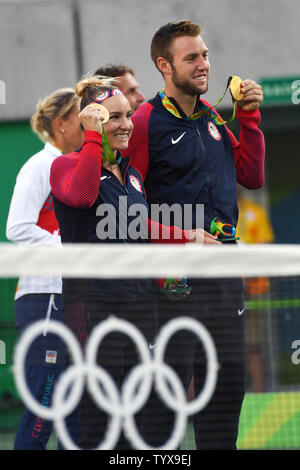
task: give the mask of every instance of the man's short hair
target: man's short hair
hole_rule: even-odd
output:
[[[100,67],[95,71],[95,75],[105,76],[110,77],[119,77],[124,75],[127,73],[134,75],[133,69],[128,66],[121,64],[116,65],[114,64],[107,64],[107,65]]]
[[[181,36],[190,36],[194,37],[200,35],[202,31],[201,26],[188,20],[182,20],[180,21],[170,22],[163,26],[158,29],[154,34],[151,44],[151,57],[154,63],[157,68],[157,61],[158,57],[164,57],[171,65],[173,62],[173,56],[171,52],[171,46],[174,39]]]

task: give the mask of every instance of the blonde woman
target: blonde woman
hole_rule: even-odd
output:
[[[53,92],[37,104],[37,109],[31,119],[31,126],[33,130],[44,144],[43,149],[31,157],[22,167],[17,177],[8,215],[6,235],[9,240],[19,244],[34,245],[59,245],[61,241],[58,223],[55,216],[49,178],[51,165],[56,158],[63,153],[67,153],[80,147],[83,136],[78,115],[79,109],[79,102],[78,97],[72,88],[64,88]],[[45,329],[43,337],[37,339],[28,354],[26,365],[26,377],[32,392],[45,406],[49,405],[54,384],[57,377],[65,365],[65,348],[55,335],[47,334],[47,323],[49,319],[61,320],[61,279],[57,277],[20,277],[15,296],[15,317],[19,336],[30,323],[45,318]],[[52,424],[34,415],[27,409],[24,414],[16,436],[14,448],[36,450],[45,449],[52,430]]]

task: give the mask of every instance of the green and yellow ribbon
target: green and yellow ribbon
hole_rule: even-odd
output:
[[[163,106],[173,115],[178,118],[188,120],[196,120],[206,114],[218,125],[223,125],[234,120],[236,113],[236,107],[237,101],[231,93],[233,109],[232,115],[228,121],[223,120],[213,109],[221,102],[225,95],[228,89],[233,78],[237,76],[230,76],[227,81],[227,84],[224,92],[222,95],[213,106],[207,106],[202,103],[203,109],[198,112],[186,117],[182,117],[180,113],[174,104],[170,100],[165,93],[165,89],[163,89],[159,92],[162,102]]]
[[[103,127],[102,128],[102,158],[103,162],[107,161],[112,165],[114,165],[121,162],[121,155],[117,160],[110,145],[108,141],[108,139]]]

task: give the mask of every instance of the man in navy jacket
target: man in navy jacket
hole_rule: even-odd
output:
[[[166,87],[152,99],[142,105],[133,116],[134,129],[126,155],[131,155],[133,163],[137,161],[145,182],[149,205],[166,203],[170,206],[175,203],[180,205],[184,215],[185,204],[192,205],[192,226],[183,228],[197,228],[196,208],[200,204],[204,204],[204,229],[209,233],[212,220],[217,216],[222,223],[236,226],[238,218],[236,182],[249,189],[260,188],[264,182],[264,160],[265,146],[263,134],[258,127],[260,120],[259,106],[263,98],[261,86],[249,79],[242,81],[240,87],[241,99],[237,104],[236,117],[240,124],[240,138],[238,142],[216,111],[200,97],[207,91],[210,67],[207,47],[201,35],[201,26],[189,21],[177,21],[163,26],[154,34],[151,45],[151,58],[163,77]],[[167,309],[161,295],[161,324],[176,315],[189,313],[207,326],[216,344],[220,366],[215,393],[206,408],[194,416],[195,441],[197,449],[236,449],[239,416],[244,395],[244,324],[242,283],[240,279],[228,279],[200,280],[191,279],[192,294],[185,299],[171,304]],[[186,388],[193,372],[196,395],[202,389],[205,372],[205,359],[198,346],[193,353],[192,341],[184,340],[172,349],[178,353],[170,356],[170,362],[182,378]],[[170,425],[165,427],[166,438],[173,424],[170,416]],[[193,362],[193,371],[186,366]],[[153,444],[161,444],[154,440]]]

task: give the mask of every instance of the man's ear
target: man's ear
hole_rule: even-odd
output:
[[[170,75],[171,71],[171,65],[166,59],[162,57],[158,57],[157,60],[157,66],[160,71],[163,75]]]

